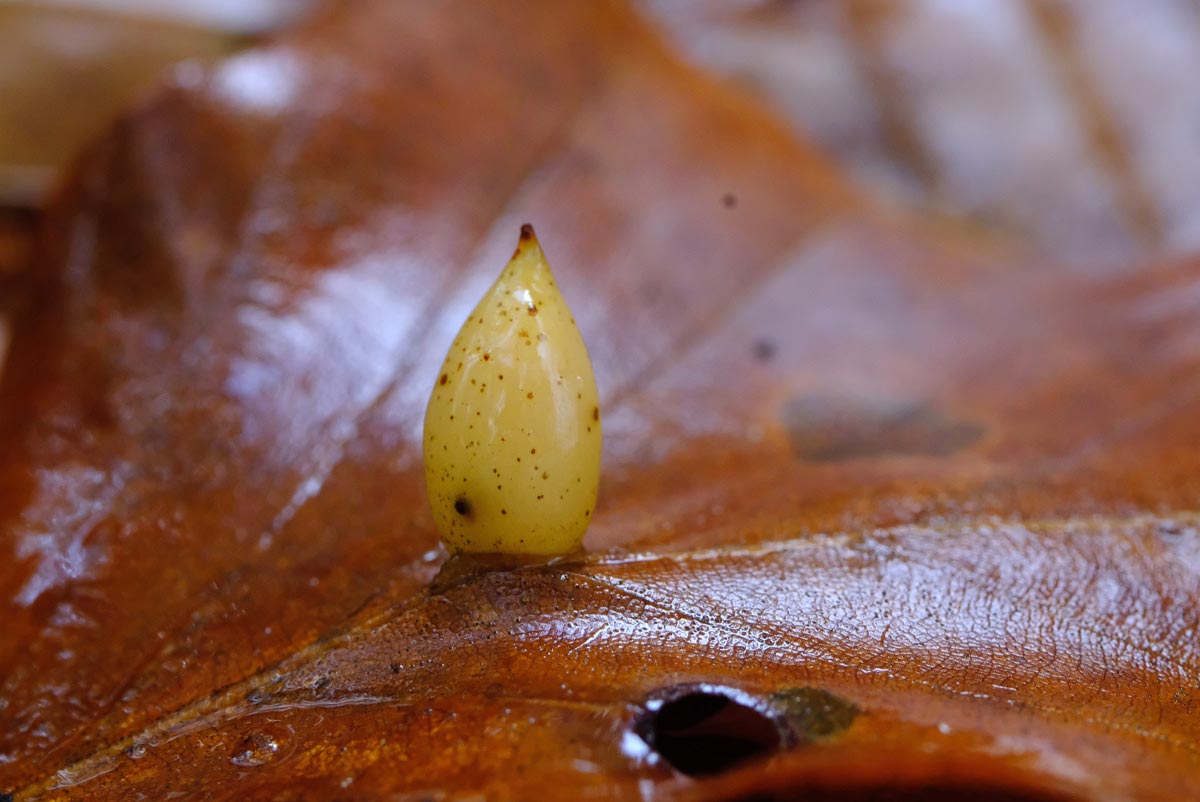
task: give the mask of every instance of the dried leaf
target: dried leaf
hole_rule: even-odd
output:
[[[200,80],[166,87],[87,153],[52,211],[0,389],[0,786],[21,798],[416,799],[449,797],[730,799],[750,794],[857,799],[888,787],[904,800],[959,793],[1002,799],[1186,799],[1200,781],[1200,519],[1200,370],[1196,262],[1104,282],[1009,262],[870,207],[828,165],[754,105],[678,63],[636,16],[617,4],[398,4],[381,1],[337,6],[287,37],[219,64]],[[534,221],[594,359],[606,415],[606,464],[586,557],[547,564],[445,563],[424,501],[419,445],[422,408],[450,337],[508,255],[519,222]]]

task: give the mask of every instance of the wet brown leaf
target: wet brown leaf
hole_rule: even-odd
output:
[[[886,195],[945,214],[1008,246],[1094,273],[1117,272],[1153,255],[1191,253],[1200,246],[1200,99],[1191,77],[1200,71],[1200,4],[1175,0],[1046,0],[959,2],[920,0],[847,0],[832,3],[765,0],[642,0],[644,6],[689,56],[771,104],[799,130],[830,152],[856,180]]]
[[[89,151],[51,212],[33,278],[23,281],[0,398],[0,786],[24,798],[372,799],[485,798],[864,798],[885,787],[902,799],[1185,799],[1200,781],[1200,518],[1200,339],[1196,335],[1200,266],[1193,261],[1099,282],[1010,261],[872,208],[818,155],[734,91],[680,65],[631,11],[612,4],[396,4],[382,1],[338,6],[288,37],[220,63],[198,81],[166,87]],[[446,563],[423,502],[418,431],[428,388],[460,319],[499,269],[521,221],[534,220],[595,360],[606,412],[605,472],[587,556],[548,564]],[[718,775],[693,781],[674,766]]]

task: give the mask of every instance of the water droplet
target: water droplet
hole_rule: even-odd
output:
[[[144,744],[135,744],[127,750],[127,755],[132,759],[139,759],[143,757],[147,754],[148,750],[147,746]]]
[[[278,744],[271,736],[261,733],[253,733],[244,739],[231,759],[232,764],[241,767],[253,767],[260,766],[272,759],[278,750]]]

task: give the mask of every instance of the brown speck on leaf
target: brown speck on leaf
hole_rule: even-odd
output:
[[[763,338],[754,341],[752,348],[752,353],[755,359],[761,362],[765,362],[771,360],[774,356],[777,350],[777,344],[772,340]]]
[[[731,192],[723,194],[722,203],[725,208],[736,208],[738,201],[737,196]]]

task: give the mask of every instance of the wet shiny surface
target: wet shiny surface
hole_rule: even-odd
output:
[[[280,41],[201,72],[184,71],[89,152],[51,211],[33,272],[19,280],[0,406],[0,787],[25,798],[400,798],[428,795],[725,799],[765,789],[958,786],[1051,799],[1184,799],[1199,780],[1200,614],[1200,338],[1195,337],[1200,264],[1188,260],[1118,279],[1086,279],[1007,259],[867,206],[827,163],[745,99],[682,66],[622,6],[543,3],[518,15],[507,5],[402,6],[381,2],[329,13]],[[511,252],[513,230],[534,220],[594,360],[607,429],[600,499],[583,557],[542,565],[445,564],[426,503],[419,446],[424,405],[455,331]],[[736,688],[763,698],[801,686],[836,694],[860,712],[838,735],[696,785],[628,741],[644,699],[688,681]]]

